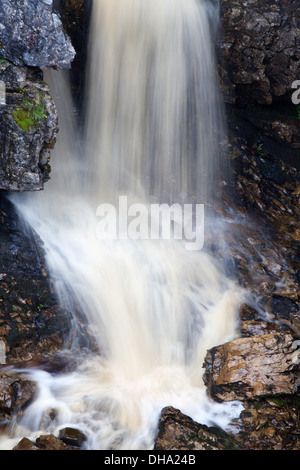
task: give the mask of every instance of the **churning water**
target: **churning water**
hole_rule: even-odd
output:
[[[53,71],[45,75],[58,106],[60,125],[59,139],[52,157],[52,178],[41,193],[14,196],[14,201],[20,212],[44,242],[49,270],[61,303],[69,312],[79,305],[98,344],[99,354],[86,352],[74,373],[54,375],[40,370],[27,371],[31,379],[37,381],[40,393],[11,431],[13,443],[20,436],[32,436],[47,432],[56,433],[67,425],[80,428],[87,436],[86,449],[148,449],[152,448],[160,410],[170,404],[203,424],[218,424],[224,428],[241,409],[235,404],[215,404],[207,398],[202,379],[202,363],[207,350],[236,336],[236,315],[242,296],[239,287],[224,275],[221,263],[204,250],[186,250],[184,240],[164,239],[117,239],[99,236],[96,211],[99,204],[110,203],[115,207],[120,196],[126,195],[130,204],[202,204],[211,203],[216,198],[220,152],[219,144],[224,136],[221,107],[217,89],[212,34],[219,17],[215,3],[203,0],[95,0],[92,14],[85,125],[83,132],[77,127],[68,83],[63,73]]]

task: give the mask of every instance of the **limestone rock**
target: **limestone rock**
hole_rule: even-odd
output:
[[[204,361],[205,372],[203,378],[211,397],[218,401],[225,401],[249,399],[261,396],[270,396],[282,394],[292,395],[297,393],[300,383],[299,365],[300,361],[300,351],[298,342],[294,340],[292,336],[288,334],[271,333],[264,335],[259,335],[247,338],[240,338],[209,350]]]

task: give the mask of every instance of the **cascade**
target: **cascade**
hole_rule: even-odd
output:
[[[241,409],[234,403],[222,404],[212,403],[207,396],[202,380],[202,364],[207,349],[232,339],[237,333],[236,316],[244,294],[234,281],[226,277],[220,260],[202,246],[187,249],[186,238],[219,222],[205,218],[199,222],[193,211],[199,205],[207,206],[218,198],[218,183],[224,125],[217,84],[212,35],[218,16],[217,5],[205,0],[96,0],[93,7],[90,39],[84,129],[79,129],[74,113],[68,78],[65,72],[48,71],[45,76],[58,108],[60,128],[59,138],[52,156],[52,175],[43,192],[32,194],[16,194],[11,197],[21,215],[38,234],[44,244],[48,269],[62,307],[73,313],[79,308],[95,338],[99,352],[84,351],[74,372],[56,375],[39,370],[26,371],[30,378],[38,383],[39,394],[15,426],[14,437],[52,432],[57,435],[60,428],[70,425],[81,429],[87,436],[86,449],[151,449],[161,408],[168,405],[174,406],[203,424],[217,424],[224,428]],[[172,236],[176,222],[182,227],[183,219],[169,219],[162,214],[151,231],[148,226],[150,209],[163,204],[169,209],[174,203],[177,209],[192,208],[191,217],[197,224],[181,237]],[[168,236],[161,236],[161,225],[165,222],[173,227]],[[110,231],[116,223],[126,229],[119,237]],[[99,230],[100,215],[105,215],[106,231]],[[126,197],[127,213],[119,204]],[[76,333],[76,317],[74,313],[73,326]]]

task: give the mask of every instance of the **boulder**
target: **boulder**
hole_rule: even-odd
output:
[[[0,56],[16,65],[21,67],[26,66],[43,68],[54,67],[62,69],[70,68],[71,63],[75,56],[75,51],[70,40],[64,32],[59,16],[52,11],[52,0],[33,0],[21,3],[17,0],[2,0],[0,6]]]
[[[300,383],[300,356],[299,341],[295,341],[290,334],[281,334],[278,332],[237,339],[216,347],[208,351],[204,361],[205,372],[203,378],[204,382],[208,389],[209,395],[214,399],[221,402],[226,401],[252,399],[262,396],[287,395],[293,395],[297,393]]]
[[[37,450],[58,451],[65,450],[69,450],[69,447],[62,441],[52,434],[48,435],[42,435],[37,438],[35,442],[32,441],[27,438],[23,438],[12,450],[18,451]]]
[[[33,442],[27,438],[23,438],[13,449],[18,451],[35,450],[60,451],[69,450],[78,450],[75,448],[79,448],[86,438],[84,434],[80,431],[76,429],[72,428],[66,428],[61,430],[58,437],[53,434],[45,434],[40,436]]]
[[[10,375],[9,373],[1,372],[0,370],[0,422],[5,422],[16,412],[26,408],[34,397],[36,390],[35,384],[28,380],[24,378],[15,376],[14,374]]]
[[[86,439],[86,436],[79,430],[74,428],[68,427],[67,427],[59,431],[59,439],[63,441],[66,444],[75,447],[81,447],[81,446]]]
[[[167,407],[162,410],[158,428],[159,430],[155,441],[154,450],[177,450],[181,451],[192,450],[236,450],[240,448],[239,443],[231,436],[224,431],[217,427],[209,427],[196,422],[173,407]]]
[[[13,449],[13,450],[26,451],[41,450],[37,445],[27,438],[25,436]]]

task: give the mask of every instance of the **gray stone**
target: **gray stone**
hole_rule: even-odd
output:
[[[50,168],[49,164],[50,150],[55,145],[58,128],[58,119],[54,102],[50,96],[48,86],[38,78],[29,76],[27,68],[19,68],[6,61],[0,65],[0,78],[6,86],[6,104],[0,107],[0,189],[15,191],[33,191],[43,189],[45,183],[49,178]]]
[[[21,2],[18,0],[2,0],[0,4],[0,57],[4,58],[21,67],[25,66],[38,67],[42,69],[49,67],[64,68],[70,68],[71,63],[75,56],[75,51],[68,36],[64,32],[61,21],[57,14],[52,12],[52,2],[48,1],[33,0]]]

